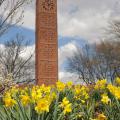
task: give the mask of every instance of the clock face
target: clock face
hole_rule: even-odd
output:
[[[54,4],[53,0],[44,0],[42,3],[42,5],[44,9],[50,11],[48,10],[53,10],[54,8]]]

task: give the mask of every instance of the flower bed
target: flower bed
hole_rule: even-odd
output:
[[[117,78],[116,81],[115,85],[109,84],[107,84],[106,80],[100,80],[95,84],[97,85],[90,86],[72,85],[72,81],[65,84],[59,81],[57,82],[55,86],[45,86],[45,85],[20,88],[14,86],[12,88],[5,92],[0,103],[0,120],[120,120],[120,78]]]

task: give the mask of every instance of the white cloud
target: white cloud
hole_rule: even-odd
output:
[[[75,84],[81,84],[83,83],[79,80],[78,79],[78,75],[73,73],[62,71],[60,71],[59,74],[59,80],[65,83],[71,81]]]
[[[30,9],[29,9],[24,12],[23,25],[22,26],[30,29],[35,30],[35,11]]]
[[[75,43],[74,42],[70,42],[72,43],[69,43],[63,46],[58,49],[59,57],[59,68],[60,68],[66,59],[67,57],[71,57],[76,50],[77,50],[76,47]]]
[[[117,11],[120,9],[119,4],[116,2],[119,0],[100,0],[102,1],[96,0],[89,0],[91,1],[85,0],[61,0],[59,1],[58,2],[58,12],[59,10],[58,17],[58,24],[59,34],[62,36],[78,36],[82,38],[86,39],[90,41],[97,41],[101,35],[102,32],[105,27],[107,27],[109,19],[118,12],[115,11]],[[119,9],[118,8],[119,6]]]
[[[63,82],[73,81],[73,83],[78,84],[76,83],[80,83],[80,81],[78,81],[78,75],[74,74],[64,71],[63,72],[61,68],[63,64],[67,58],[67,57],[71,57],[77,49],[76,47],[76,43],[75,42],[71,42],[59,48],[59,80],[61,80]]]
[[[68,72],[61,72],[63,71],[59,72],[59,79],[63,82],[73,81],[74,77],[74,75]]]
[[[4,50],[4,45],[2,44],[0,44],[0,49],[3,50]]]
[[[35,45],[30,46],[24,47],[22,53],[21,52],[20,56],[25,59],[29,58],[32,53],[33,55],[32,60],[35,61],[35,54],[34,56],[35,49]]]
[[[35,4],[36,6],[36,0],[31,0],[33,1],[29,3],[31,4],[26,5],[24,8],[24,12],[23,25],[22,26],[30,29],[35,30],[35,19],[36,15],[35,17],[36,13],[35,11],[36,11],[35,7],[36,8]]]

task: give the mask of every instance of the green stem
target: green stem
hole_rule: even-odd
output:
[[[5,106],[4,108],[5,112],[8,118],[7,119],[11,120],[11,118],[8,112],[8,110],[6,110]]]
[[[20,104],[18,100],[17,101],[18,105],[23,116],[22,115],[23,119],[23,120],[27,120],[24,118],[26,117]]]
[[[40,120],[40,114],[38,114],[38,118],[36,119]]]
[[[0,116],[1,120],[4,120],[4,118],[1,112],[0,111]]]
[[[57,120],[61,120],[61,119],[64,115],[64,113],[61,113]]]
[[[53,116],[53,120],[57,120],[57,111],[59,99],[59,94],[58,92],[57,98],[55,104],[55,106]]]
[[[44,112],[42,115],[42,120],[44,120]]]

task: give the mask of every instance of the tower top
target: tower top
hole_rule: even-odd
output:
[[[57,12],[57,0],[38,0],[38,3],[36,3],[40,5],[38,5],[39,7],[39,12],[48,12],[52,13]]]

